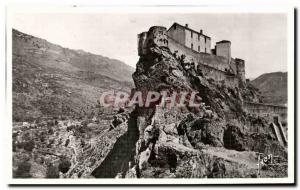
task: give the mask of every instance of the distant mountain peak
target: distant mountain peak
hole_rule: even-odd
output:
[[[69,56],[73,57],[77,57],[78,61],[73,59],[74,63],[70,62],[73,66],[82,68],[83,67],[87,67],[83,70],[87,69],[105,76],[107,76],[115,80],[122,81],[132,82],[131,74],[133,73],[135,69],[121,61],[113,58],[106,57],[102,55],[97,55],[80,49],[76,50],[65,48],[59,45],[51,43],[44,39],[33,36],[19,31],[15,29],[12,29],[13,34],[13,38],[19,41],[28,42],[29,40],[37,46],[36,49],[45,48],[51,51],[53,50],[51,48],[56,49],[53,51],[57,51],[67,57]],[[79,55],[73,55],[77,53]]]

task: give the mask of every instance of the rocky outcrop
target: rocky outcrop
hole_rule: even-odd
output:
[[[32,123],[33,129],[38,125],[45,130],[41,133],[40,129],[31,134],[36,143],[34,147],[32,139],[27,139],[25,143],[19,144],[22,140],[18,140],[19,130],[14,132],[14,173],[18,176],[33,177],[49,175],[53,177],[68,178],[208,178],[239,177],[258,177],[269,176],[278,177],[287,176],[285,163],[287,156],[286,148],[278,144],[266,117],[246,113],[243,105],[243,101],[260,102],[258,91],[249,84],[242,85],[238,87],[222,83],[206,76],[190,62],[186,61],[183,55],[179,56],[169,50],[165,36],[165,27],[153,27],[147,32],[139,35],[139,60],[132,76],[136,87],[132,92],[141,91],[143,97],[150,91],[169,94],[181,92],[187,93],[188,97],[182,107],[172,107],[162,94],[156,101],[147,106],[136,106],[133,111],[126,107],[106,115],[96,106],[99,112],[95,114],[94,105],[86,111],[82,110],[86,120],[73,122],[69,121],[42,122],[41,124]],[[261,172],[261,176],[257,176],[257,152],[267,154],[278,155],[283,164],[279,167],[273,166]],[[33,154],[46,154],[47,156],[40,157],[31,160],[23,158],[23,146],[31,158],[31,151],[39,150]],[[25,60],[21,56],[23,49],[17,49],[13,57],[25,66],[32,63]],[[26,88],[30,85],[16,82],[13,89],[28,93],[33,89]],[[54,83],[44,84],[42,90],[51,97],[53,87],[57,82],[44,78]],[[195,92],[195,99],[199,106],[193,107],[188,105],[191,92]],[[16,40],[15,44],[36,41],[33,37],[25,36],[25,42]],[[64,111],[64,107],[53,104],[54,100],[50,99],[52,109]],[[31,124],[24,122],[20,129],[31,130]],[[74,91],[64,89],[68,97],[74,98]],[[74,105],[63,98],[65,104],[72,105],[77,109],[81,107]],[[16,39],[24,36],[16,32]],[[14,74],[18,71],[20,65],[15,67]],[[60,92],[61,88],[55,88],[55,93]],[[36,68],[40,71],[46,65],[40,65],[41,69]],[[24,76],[13,75],[18,79]],[[66,156],[60,161],[57,157]],[[87,92],[80,87],[80,92]],[[49,74],[49,78],[57,78]],[[38,170],[43,172],[30,172]],[[19,170],[25,170],[24,174]],[[61,46],[56,49],[62,50]],[[57,72],[57,67],[53,71]],[[24,139],[28,136],[24,134]],[[65,161],[70,159],[70,163]],[[47,170],[43,165],[47,165]],[[26,81],[30,84],[31,80]],[[98,93],[89,93],[95,95]],[[42,166],[43,170],[38,167]],[[90,72],[87,76],[91,76]],[[41,105],[49,105],[45,103]]]
[[[143,46],[139,51],[140,58],[137,64],[136,70],[133,77],[136,88],[135,90],[144,92],[153,91],[159,92],[166,91],[170,93],[174,92],[183,91],[189,92],[196,91],[198,100],[201,102],[201,106],[196,108],[192,108],[188,106],[180,109],[164,107],[159,106],[162,100],[162,98],[151,106],[147,108],[136,107],[136,111],[137,117],[137,127],[139,131],[139,139],[137,142],[135,160],[136,177],[229,177],[233,174],[230,168],[237,167],[233,165],[240,165],[239,161],[228,161],[221,155],[216,156],[208,151],[202,151],[211,147],[219,147],[225,149],[232,149],[238,151],[258,151],[258,145],[255,141],[256,137],[253,132],[251,119],[244,111],[242,103],[244,99],[258,101],[257,92],[251,89],[247,89],[247,85],[243,85],[239,88],[234,88],[220,84],[211,79],[207,79],[187,62],[181,57],[176,56],[166,46],[159,44],[162,42],[151,35],[152,29],[146,34],[140,35],[140,41]],[[249,176],[252,170],[246,167],[245,170],[249,170],[247,174],[235,174],[233,175]],[[261,127],[263,131],[269,132],[268,126],[262,123]],[[267,146],[273,143],[273,138],[268,138],[266,141]],[[260,151],[266,152],[266,148]]]

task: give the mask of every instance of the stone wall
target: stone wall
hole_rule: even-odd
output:
[[[235,75],[237,74],[237,70],[236,61],[234,58],[231,58],[230,65],[230,67],[232,71]]]
[[[198,52],[206,52],[205,49],[206,51],[205,41],[206,43],[205,36],[201,35],[196,34],[198,33],[193,32],[190,30],[185,30],[185,45],[190,48]],[[193,48],[192,46],[193,44]]]
[[[266,117],[270,116],[270,119],[273,119],[273,116],[280,116],[281,120],[284,122],[286,121],[287,117],[287,108],[286,106],[282,106],[269,104],[258,103],[248,102],[244,102],[243,105],[244,108],[247,113],[252,114],[260,115]]]
[[[233,88],[238,87],[240,80],[245,73],[244,68],[244,64],[243,60],[230,58],[230,64],[226,57],[218,56],[211,54],[200,52],[196,49],[192,49],[172,38],[175,37],[186,36],[184,29],[179,27],[175,30],[173,32],[171,27],[168,32],[165,27],[159,26],[152,26],[148,32],[143,32],[138,35],[138,52],[139,56],[146,55],[149,48],[155,46],[164,47],[168,47],[172,53],[177,52],[177,56],[185,55],[185,62],[195,63],[195,69],[198,65],[204,75],[208,78],[225,85]],[[180,40],[186,41],[186,39],[182,39]],[[206,39],[209,40],[209,38]]]
[[[234,73],[230,73],[230,68],[228,63],[227,65],[227,61],[225,58],[210,54],[196,52],[185,46],[181,44],[175,40],[169,37],[168,38],[168,46],[171,52],[173,52],[177,51],[177,55],[179,56],[184,55],[186,56],[185,60],[188,62],[194,62],[196,66],[199,65],[202,72],[206,77],[225,84],[227,86],[233,87],[233,88],[238,86],[238,78],[234,76]]]
[[[207,35],[202,34],[202,30],[199,32],[197,32],[193,30],[188,28],[188,26],[182,26],[176,23],[169,28],[167,35],[174,39],[180,43],[198,52],[202,52],[206,53],[211,54],[211,41],[210,37],[206,36]]]
[[[205,46],[206,50],[206,54],[207,53],[211,54],[212,53],[211,50],[211,39],[210,38],[206,38]]]
[[[187,47],[183,45],[174,39],[170,37],[168,37],[169,44],[168,45],[168,46],[172,53],[173,52],[177,50],[179,55],[183,54],[186,55],[186,59],[189,61],[199,62],[199,63],[213,67],[222,71],[228,71],[230,67],[226,58],[217,56],[215,55],[203,53],[200,53],[196,51],[194,51]]]
[[[245,64],[244,60],[236,58],[235,61],[237,75],[242,82],[244,83],[246,82],[245,73]]]
[[[173,39],[177,39],[178,42],[182,44],[185,44],[185,29],[182,27],[177,27],[177,25],[173,25],[167,32],[167,35]]]
[[[231,75],[228,75],[226,72],[222,71],[219,70],[213,67],[211,67],[207,65],[199,64],[200,68],[202,72],[206,77],[208,79],[212,79],[221,84],[223,84],[232,88],[234,88],[238,86],[238,80],[235,76]]]

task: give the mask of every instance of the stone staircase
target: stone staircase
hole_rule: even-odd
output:
[[[278,124],[279,130],[283,140],[285,146],[286,144],[287,146],[287,137],[285,133],[281,122],[278,122]]]
[[[287,139],[282,126],[281,122],[277,120],[275,120],[275,121],[271,123],[271,125],[273,132],[277,139],[279,143],[283,146],[287,146]]]

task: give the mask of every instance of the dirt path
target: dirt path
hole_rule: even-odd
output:
[[[224,148],[214,147],[208,147],[208,148],[203,150],[205,153],[213,155],[219,157],[223,158],[228,161],[240,163],[238,164],[244,164],[249,168],[257,168],[257,162],[256,153],[251,151],[243,151],[241,152],[233,150],[229,150]]]

